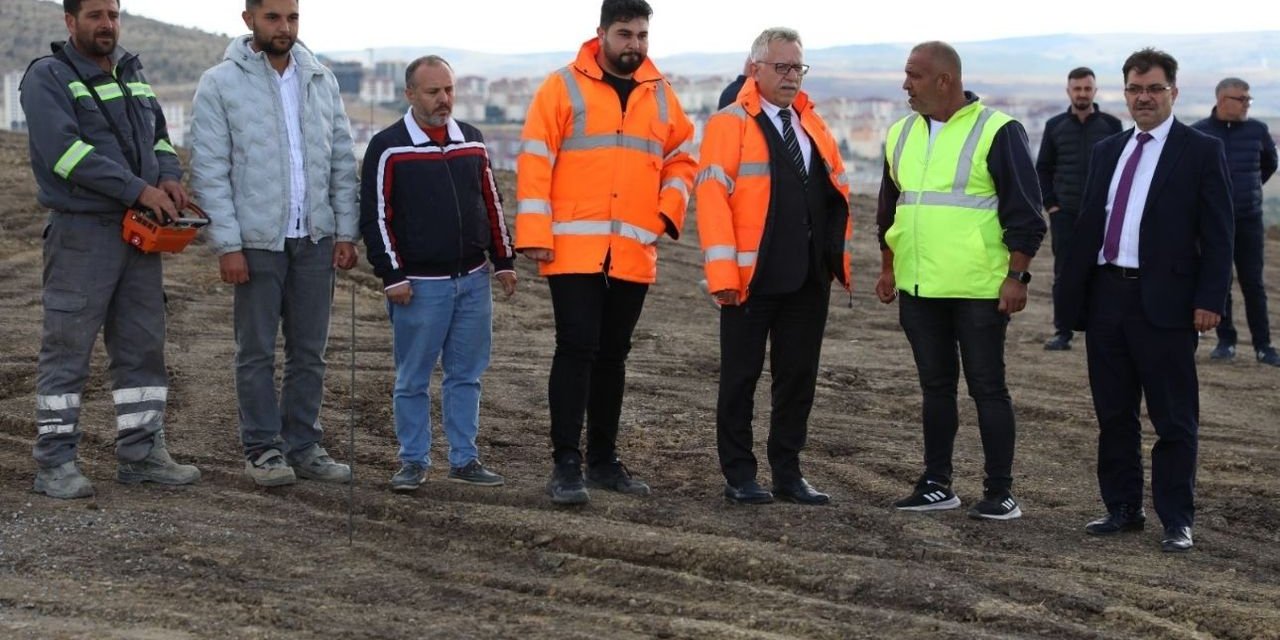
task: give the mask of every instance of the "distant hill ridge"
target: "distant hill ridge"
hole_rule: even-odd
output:
[[[140,53],[148,79],[155,83],[177,85],[195,83],[203,71],[220,61],[229,37],[173,25],[129,14],[126,1],[120,44],[130,51]],[[65,40],[67,36],[61,3],[41,0],[0,0],[0,49],[0,71],[24,70],[32,59],[50,54],[49,42]]]

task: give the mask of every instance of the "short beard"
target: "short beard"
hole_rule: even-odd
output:
[[[626,54],[622,54],[615,57],[611,56],[609,59],[617,71],[625,75],[631,75],[642,65],[645,60],[645,56],[635,52],[631,52]],[[631,56],[625,60],[624,56]]]
[[[1073,100],[1073,105],[1076,110],[1083,111],[1089,110],[1092,106],[1093,102],[1094,101],[1090,100],[1085,102],[1082,107],[1080,102],[1074,102]]]
[[[75,43],[81,50],[84,54],[90,57],[108,57],[115,52],[118,41],[118,37],[112,36],[110,47],[105,48],[100,45],[97,38],[94,34],[90,33],[88,38],[83,39],[77,38]]]
[[[280,56],[287,55],[291,50],[296,40],[295,38],[290,38],[288,47],[283,49],[277,48],[274,44],[275,38],[271,37],[261,38],[255,33],[253,37],[256,48],[270,56]]]

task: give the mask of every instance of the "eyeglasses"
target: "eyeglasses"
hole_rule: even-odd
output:
[[[793,64],[778,62],[756,61],[759,64],[771,65],[777,74],[781,76],[785,76],[792,71],[796,72],[800,76],[804,76],[810,71],[810,65],[804,64]]]
[[[1164,84],[1155,84],[1147,86],[1129,85],[1124,88],[1124,93],[1131,96],[1139,96],[1145,93],[1153,97],[1158,97],[1171,90],[1172,85]]]
[[[1235,101],[1239,102],[1243,105],[1248,106],[1253,103],[1253,98],[1249,96],[1223,96],[1224,98]]]

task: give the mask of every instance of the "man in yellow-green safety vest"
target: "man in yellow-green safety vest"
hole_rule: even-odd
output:
[[[893,505],[903,511],[953,510],[962,504],[951,487],[953,442],[958,428],[956,399],[961,357],[969,393],[975,401],[985,457],[984,497],[968,511],[973,518],[1007,520],[1021,517],[1021,508],[1011,493],[1015,429],[1013,409],[1005,379],[1004,342],[1010,316],[1026,307],[1029,266],[1046,232],[1037,177],[1024,128],[1010,116],[983,105],[975,95],[962,89],[960,56],[945,42],[925,42],[914,47],[906,61],[904,87],[914,113],[891,126],[886,139],[884,169],[877,216],[883,262],[875,293],[884,304],[899,299],[900,322],[912,347],[922,390],[925,470],[911,494]]]

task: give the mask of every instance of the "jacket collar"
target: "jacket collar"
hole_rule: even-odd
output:
[[[101,75],[110,75],[110,72],[104,72],[102,68],[79,52],[69,39],[60,44],[54,43],[54,51],[63,50],[81,76],[89,78]],[[113,72],[123,66],[130,67],[137,61],[137,57],[126,50],[118,44],[115,49],[109,56],[112,63]]]
[[[604,71],[600,66],[596,59],[601,47],[598,38],[593,38],[583,43],[572,66],[580,72],[596,80],[603,80]],[[641,65],[633,75],[633,79],[638,83],[657,81],[662,79],[662,75],[647,55]]]
[[[414,118],[411,107],[404,116],[403,121],[414,146],[421,146],[427,144],[435,144],[428,135],[418,124]],[[446,124],[448,140],[445,142],[464,142],[464,136],[456,121],[451,116]]]
[[[232,61],[249,72],[265,74],[269,68],[274,73],[270,66],[265,53],[260,51],[254,51],[250,44],[252,34],[246,34],[232,39],[224,54],[224,59]],[[296,40],[290,52],[297,66],[297,70],[300,75],[306,77],[323,74],[323,68],[314,55],[301,41]]]

